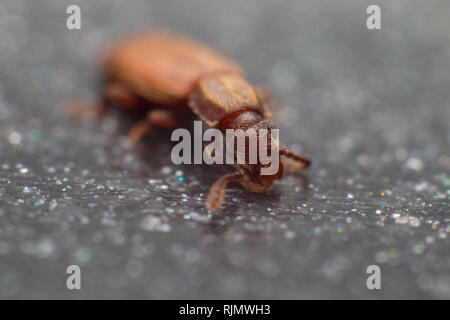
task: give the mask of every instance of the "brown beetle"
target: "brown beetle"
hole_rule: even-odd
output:
[[[128,109],[148,108],[147,116],[133,127],[129,133],[129,138],[136,142],[154,127],[176,128],[179,124],[180,113],[188,108],[211,127],[217,128],[223,132],[227,129],[246,129],[253,128],[257,131],[262,128],[272,129],[274,125],[266,118],[271,117],[267,107],[268,97],[264,90],[255,89],[244,79],[242,71],[239,66],[208,47],[183,37],[165,32],[154,32],[136,36],[120,43],[112,49],[105,59],[104,70],[107,82],[98,110],[99,115],[103,114],[112,103]],[[221,177],[211,187],[207,201],[207,207],[212,211],[218,210],[224,200],[224,195],[227,184],[233,181],[238,181],[246,188],[253,192],[264,192],[271,186],[273,181],[282,177],[283,172],[288,165],[291,171],[302,169],[310,165],[310,160],[283,147],[278,153],[292,161],[279,162],[279,171],[272,175],[260,175],[262,163],[237,165],[232,166],[234,172]],[[81,111],[72,105],[69,110],[72,114]]]

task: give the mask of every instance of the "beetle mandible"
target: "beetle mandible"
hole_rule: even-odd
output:
[[[210,126],[218,129],[223,132],[227,129],[247,129],[254,128],[256,133],[262,128],[269,130],[275,128],[269,119],[271,115],[268,109],[268,96],[265,90],[254,88],[245,80],[241,68],[235,63],[208,47],[185,37],[162,31],[158,31],[137,35],[118,43],[109,51],[104,62],[104,72],[106,83],[97,111],[97,115],[103,115],[112,104],[128,109],[147,108],[146,117],[132,127],[128,135],[131,140],[136,142],[155,127],[176,128],[180,123],[180,115],[189,108],[193,113]],[[227,184],[233,181],[238,181],[247,189],[253,192],[264,192],[272,185],[273,181],[281,178],[287,166],[287,161],[279,161],[278,171],[272,175],[260,175],[263,165],[259,162],[252,164],[231,165],[233,172],[219,178],[210,189],[207,201],[207,208],[213,212],[222,205]],[[309,159],[283,147],[279,149],[279,155],[290,159],[290,171],[302,170],[310,165]],[[76,107],[72,106],[70,113],[76,113]]]

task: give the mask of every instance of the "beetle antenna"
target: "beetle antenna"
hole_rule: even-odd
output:
[[[305,168],[306,168],[311,165],[311,160],[301,155],[299,155],[290,150],[286,148],[284,148],[279,151],[281,155],[283,155],[295,161],[302,163],[302,169]]]
[[[211,187],[209,193],[206,203],[207,204],[207,208],[213,212],[217,210],[222,205],[224,201],[224,197],[227,185],[231,182],[239,180],[242,176],[242,172],[234,172],[236,173],[231,173],[223,176],[218,179]]]

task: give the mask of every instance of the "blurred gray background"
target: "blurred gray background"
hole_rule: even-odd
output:
[[[358,299],[427,298],[450,299],[450,205],[450,4],[446,1],[272,1],[268,0],[240,1],[47,1],[3,0],[0,4],[0,298],[238,298],[354,298]],[[251,83],[269,85],[278,98],[276,119],[283,141],[310,155],[315,163],[304,175],[288,176],[264,195],[250,194],[237,185],[230,186],[224,208],[211,218],[203,206],[209,186],[226,170],[220,167],[171,165],[169,131],[154,132],[134,149],[126,145],[124,137],[133,120],[115,111],[102,121],[68,121],[63,114],[60,102],[66,98],[94,100],[99,92],[99,55],[115,38],[152,27],[169,28],[205,42],[242,64]],[[66,289],[66,266],[78,264],[82,271],[82,291]],[[66,7],[72,3],[81,7],[82,30],[66,30]],[[366,7],[377,3],[381,9],[382,30],[366,29]],[[366,289],[366,267],[379,264],[382,275],[382,290]]]

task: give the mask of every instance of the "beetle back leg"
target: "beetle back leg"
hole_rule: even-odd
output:
[[[79,117],[87,114],[101,119],[110,109],[111,105],[116,104],[123,108],[133,110],[138,109],[142,104],[141,99],[135,94],[124,86],[118,83],[112,83],[107,85],[103,91],[100,101],[96,103],[89,103],[73,100],[64,101],[64,112],[71,117]]]
[[[173,128],[178,127],[178,121],[173,114],[174,113],[166,110],[154,109],[147,112],[145,119],[138,122],[131,128],[128,134],[129,139],[133,142],[136,143],[145,135],[149,133],[154,127]]]

